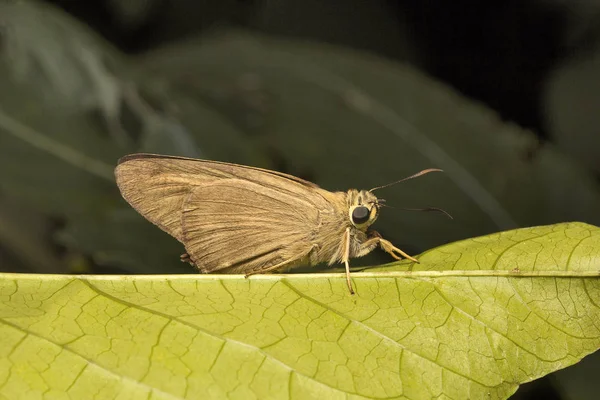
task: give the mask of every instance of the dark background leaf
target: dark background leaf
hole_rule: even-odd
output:
[[[309,177],[326,188],[342,190],[349,187],[368,188],[393,181],[427,167],[438,167],[445,170],[445,176],[431,176],[378,192],[390,205],[398,207],[436,206],[449,210],[457,220],[451,221],[434,214],[425,215],[386,210],[377,225],[385,235],[417,252],[445,242],[511,228],[573,220],[600,222],[598,185],[590,174],[547,144],[542,145],[533,133],[502,122],[494,113],[462,99],[454,92],[409,67],[395,65],[367,55],[311,44],[292,43],[239,32],[223,34],[156,52],[142,59],[142,68],[166,77],[178,90],[185,91],[238,123],[244,131],[277,152],[293,168],[288,172]],[[396,226],[406,226],[405,232],[393,232]]]

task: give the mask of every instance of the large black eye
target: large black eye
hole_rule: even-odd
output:
[[[359,206],[355,208],[354,209],[352,213],[352,220],[354,224],[358,224],[359,225],[364,223],[368,221],[370,216],[370,211],[367,207],[363,206]]]

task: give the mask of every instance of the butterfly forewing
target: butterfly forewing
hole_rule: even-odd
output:
[[[317,185],[293,176],[263,169],[226,163],[185,158],[147,154],[135,154],[121,159],[115,171],[117,183],[123,196],[140,214],[183,243],[182,220],[181,215],[184,202],[191,192],[193,188],[214,182],[229,179],[241,179],[256,183],[266,187],[277,188],[280,192],[304,196],[311,194],[307,188],[318,189]]]
[[[290,260],[294,260],[310,251],[312,243],[319,227],[319,212],[312,202],[303,196],[287,194],[252,182],[235,179],[228,179],[195,188],[184,202],[182,220],[184,244],[192,260],[203,272],[237,272],[252,273]]]

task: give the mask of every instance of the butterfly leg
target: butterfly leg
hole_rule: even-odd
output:
[[[375,231],[371,231],[367,240],[359,244],[359,247],[352,252],[353,257],[360,257],[369,253],[378,245],[393,257],[398,260],[403,259],[396,254],[397,252],[404,257],[418,263],[419,261],[404,252],[396,247],[390,242],[387,240],[383,239],[379,233]],[[343,245],[342,261],[345,265],[346,271],[346,279],[349,290],[351,294],[355,294],[351,283],[349,261],[351,250],[351,237],[350,228],[347,228],[344,234]]]
[[[245,274],[246,279],[247,278],[252,275],[266,273],[277,270],[282,269],[286,267],[291,267],[298,264],[295,264],[300,261],[306,257],[314,250],[319,246],[314,243],[309,249],[309,250],[302,253],[297,256],[291,258],[282,262],[269,267],[254,271],[249,272]]]
[[[419,261],[393,245],[389,240],[383,239],[379,233],[375,231],[369,231],[369,239],[361,243],[360,244],[358,249],[353,256],[356,257],[360,257],[365,255],[369,253],[378,245],[385,251],[391,255],[394,258],[398,260],[403,260],[398,254],[414,262],[419,263]]]
[[[190,265],[195,266],[195,264],[192,260],[189,254],[188,253],[184,253],[180,255],[180,261],[183,262],[189,263]]]
[[[350,269],[349,265],[350,251],[350,228],[347,228],[344,235],[344,242],[342,260],[344,262],[346,271],[346,280],[351,296],[355,293],[353,289],[350,277]]]
[[[381,248],[388,253],[394,258],[397,260],[401,260],[403,259],[396,254],[397,253],[398,253],[405,258],[417,263],[419,263],[419,261],[413,257],[410,256],[400,249],[396,247],[389,241],[382,238],[379,238],[379,243]]]

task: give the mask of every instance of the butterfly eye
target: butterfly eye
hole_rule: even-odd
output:
[[[359,225],[364,223],[368,221],[370,216],[370,209],[364,206],[357,206],[352,212],[352,222],[355,224]]]

